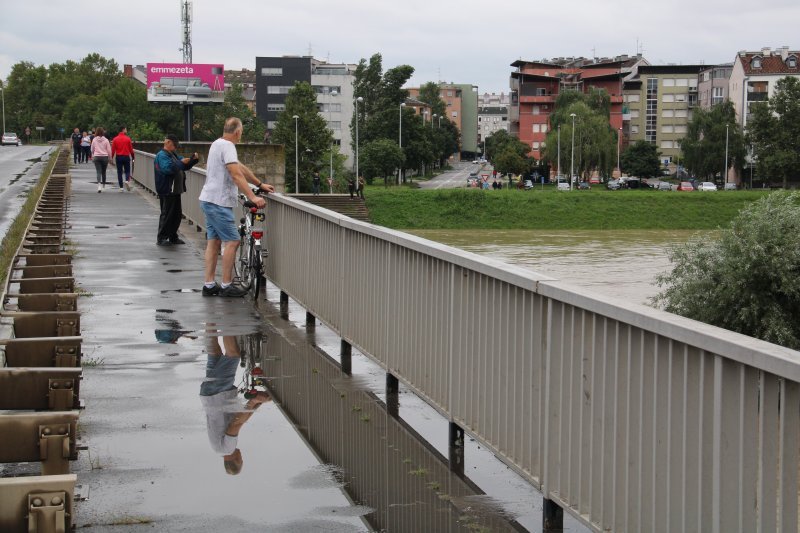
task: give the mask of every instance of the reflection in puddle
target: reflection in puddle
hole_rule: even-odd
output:
[[[162,310],[156,310],[156,322],[161,325],[166,326],[162,328],[156,328],[154,331],[156,340],[160,343],[165,344],[176,344],[180,338],[185,336],[191,338],[196,338],[189,335],[193,331],[182,329],[180,323],[176,320],[162,315]],[[171,313],[171,310],[166,310],[166,313]]]

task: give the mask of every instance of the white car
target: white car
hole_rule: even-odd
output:
[[[717,188],[715,184],[711,182],[702,182],[697,188],[697,190],[702,192],[709,191],[717,191]]]
[[[0,144],[5,145],[14,145],[19,146],[22,144],[20,140],[15,133],[5,132],[2,136],[2,140]]]

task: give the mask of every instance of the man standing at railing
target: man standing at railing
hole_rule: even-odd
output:
[[[235,144],[240,142],[243,132],[241,120],[235,117],[226,119],[222,137],[213,142],[209,150],[206,166],[206,181],[199,198],[201,208],[205,215],[207,238],[207,247],[205,253],[205,278],[202,292],[203,296],[243,297],[248,291],[233,284],[233,269],[240,238],[234,216],[233,209],[237,202],[237,189],[259,208],[263,208],[266,203],[264,199],[255,195],[247,183],[254,184],[260,191],[274,192],[273,186],[263,182],[247,167],[239,162]],[[217,259],[222,247],[222,284],[218,284],[215,279]]]
[[[156,191],[160,202],[160,216],[156,243],[160,246],[170,246],[174,244],[184,244],[184,241],[179,238],[177,232],[180,226],[182,213],[181,196],[186,190],[185,179],[185,171],[193,167],[200,159],[196,151],[191,157],[181,157],[176,151],[179,145],[179,139],[173,134],[168,134],[165,139],[163,149],[156,155],[154,163]]]

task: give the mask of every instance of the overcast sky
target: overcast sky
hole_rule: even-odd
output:
[[[193,63],[223,63],[226,69],[255,68],[255,56],[311,55],[334,62],[356,62],[377,52],[382,53],[384,70],[403,63],[416,68],[411,86],[437,80],[478,85],[480,92],[508,92],[509,64],[518,59],[538,59],[565,56],[602,57],[636,53],[637,39],[643,55],[653,64],[713,64],[733,61],[737,51],[784,46],[800,50],[800,0],[674,0],[661,3],[629,0],[573,0],[542,2],[531,0],[479,1],[471,0],[338,0],[291,0],[278,3],[262,0],[193,0]],[[6,79],[12,65],[22,60],[45,65],[80,59],[95,51],[121,65],[153,62],[181,62],[180,0],[119,1],[115,0],[0,0],[0,78]]]

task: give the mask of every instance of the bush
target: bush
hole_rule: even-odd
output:
[[[794,349],[800,349],[800,228],[800,193],[774,193],[746,207],[732,221],[729,228],[721,230],[717,241],[697,236],[687,243],[673,247],[669,252],[669,257],[674,266],[671,272],[660,275],[657,279],[658,285],[666,288],[653,299],[654,304],[674,313]]]

